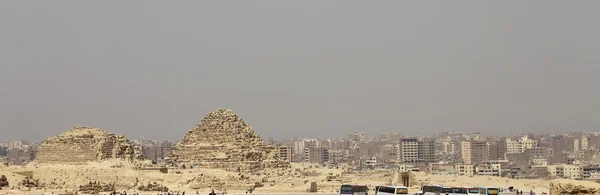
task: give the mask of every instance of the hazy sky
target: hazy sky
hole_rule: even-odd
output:
[[[362,130],[370,134],[397,131],[412,135],[437,133],[445,131],[482,132],[490,134],[518,133],[523,131],[542,132],[600,131],[600,22],[599,1],[367,1],[247,1],[0,1],[0,128],[2,140],[19,139],[40,140],[63,132],[76,125],[100,127],[131,138],[178,139],[215,108],[230,108],[239,115],[263,137],[328,136],[345,136],[353,130]]]

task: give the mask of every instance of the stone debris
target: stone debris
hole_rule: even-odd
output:
[[[1,175],[0,178],[0,189],[3,187],[9,186],[9,183],[7,177],[5,175]]]
[[[165,192],[169,191],[169,188],[160,184],[153,182],[154,183],[149,183],[146,185],[142,185],[138,187],[138,190],[141,191],[152,191]]]
[[[32,188],[36,188],[40,187],[39,180],[37,179],[32,179],[31,181],[29,177],[27,177],[27,178],[21,181],[20,185],[21,187]]]
[[[565,184],[564,185],[559,183],[550,183],[549,187],[550,187],[551,194],[600,194],[600,189],[592,188],[581,185]]]
[[[213,168],[234,171],[238,170],[247,172],[271,168],[288,168],[290,164],[279,159],[278,154],[273,146],[267,145],[254,131],[251,126],[248,125],[232,111],[227,109],[218,109],[205,116],[197,126],[189,131],[180,141],[175,147],[169,155],[170,161],[177,165],[185,164],[200,168]]]
[[[81,163],[111,159],[138,160],[142,159],[142,154],[140,148],[130,143],[130,141],[122,135],[117,135],[110,133],[105,130],[91,127],[79,126],[57,136],[45,140],[39,147],[36,154],[36,162],[41,163],[55,164],[74,163]]]
[[[97,194],[101,192],[113,192],[115,189],[113,184],[102,184],[99,182],[89,182],[89,183],[85,185],[79,186],[79,192],[81,192],[85,194]]]

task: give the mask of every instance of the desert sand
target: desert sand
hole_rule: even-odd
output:
[[[170,191],[194,194],[197,190],[201,194],[207,194],[212,189],[219,193],[234,194],[245,194],[244,185],[250,185],[259,178],[266,178],[262,175],[256,175],[248,174],[248,179],[240,180],[235,183],[231,183],[231,178],[236,178],[240,173],[215,169],[171,169],[168,174],[153,170],[137,170],[133,164],[116,161],[106,161],[82,165],[39,165],[31,164],[23,166],[12,166],[0,168],[0,174],[7,176],[11,185],[0,190],[0,194],[40,194],[44,193],[65,194],[79,192],[81,195],[80,186],[96,181],[103,183],[113,183],[117,192],[140,192],[139,187],[152,182],[156,182],[168,187]],[[391,170],[380,170],[352,171],[346,168],[330,168],[307,164],[293,163],[291,171],[296,173],[295,176],[285,179],[277,178],[277,181],[271,182],[266,179],[263,187],[256,187],[254,194],[271,193],[306,193],[312,181],[317,183],[317,193],[337,193],[340,185],[345,183],[366,184],[372,189],[378,185],[390,185],[395,173]],[[600,184],[595,182],[558,179],[559,180],[518,180],[498,177],[480,176],[451,176],[429,175],[419,172],[413,172],[416,181],[414,185],[410,187],[410,192],[416,192],[422,184],[441,184],[451,186],[474,186],[507,187],[512,186],[527,192],[532,189],[539,193],[548,192],[550,183],[565,185],[569,183],[573,185],[580,185],[589,188],[600,188]],[[24,171],[33,173],[33,180],[38,180],[38,187],[26,187],[20,183],[26,177],[22,175]],[[327,176],[334,176],[334,181],[327,181]],[[157,192],[146,192],[140,194],[156,194]],[[218,181],[230,181],[224,183]]]

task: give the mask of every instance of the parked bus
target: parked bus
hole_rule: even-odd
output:
[[[453,187],[452,189],[452,193],[450,194],[455,195],[467,195],[467,193],[468,189],[464,187]]]
[[[344,194],[359,195],[368,195],[368,189],[366,185],[347,184],[343,185],[342,185],[340,189],[340,195]]]
[[[480,195],[480,189],[482,188],[478,187],[472,187],[474,188],[469,188],[468,191],[468,193],[466,194],[471,195]]]
[[[445,195],[451,195],[453,192],[453,188],[451,187],[442,187],[442,193],[440,194]]]
[[[480,187],[479,190],[479,194],[482,195],[498,195],[499,193],[499,189],[497,188],[492,188]]]
[[[423,194],[424,195],[439,195],[443,192],[442,191],[443,186],[439,185],[424,185],[421,190]]]
[[[422,187],[422,189],[423,195],[451,195],[453,191],[452,187],[448,187],[441,185],[426,185]]]
[[[376,195],[387,195],[404,194],[408,194],[408,188],[404,186],[376,186]]]

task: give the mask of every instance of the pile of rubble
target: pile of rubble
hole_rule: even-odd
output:
[[[148,185],[142,185],[138,187],[138,190],[141,191],[152,191],[165,192],[169,191],[169,188],[160,184],[158,184],[155,182],[151,183],[146,184]]]
[[[89,182],[89,183],[85,185],[79,186],[79,191],[85,194],[96,194],[100,192],[112,192],[115,190],[114,185],[110,184],[102,184],[99,182]]]
[[[136,160],[142,159],[142,153],[140,148],[130,143],[130,141],[122,135],[116,135],[101,129],[90,127],[78,126],[64,133],[46,140],[41,144],[37,150],[35,162],[42,163],[60,164],[69,163],[81,163],[111,159]]]
[[[31,179],[28,177],[25,178],[27,179],[23,179],[19,185],[20,187],[33,188],[39,188],[40,186],[39,180],[37,179]]]
[[[549,186],[550,186],[551,195],[552,194],[598,194],[600,193],[600,189],[592,188],[581,185],[565,184],[563,184],[551,182]]]
[[[217,109],[204,117],[198,125],[187,133],[175,147],[169,155],[173,163],[178,164],[187,164],[195,167],[204,168],[214,168],[232,171],[246,171],[250,172],[267,168],[288,168],[290,164],[280,159],[274,147],[266,144],[254,131],[251,126],[248,125],[231,110],[221,109]]]
[[[0,178],[0,189],[2,189],[2,187],[6,187],[10,185],[9,184],[7,177],[5,175],[1,175]]]

